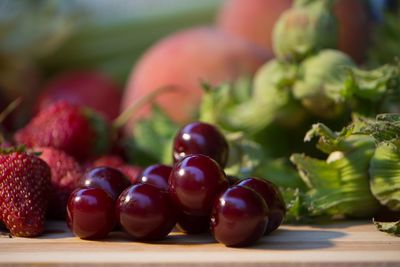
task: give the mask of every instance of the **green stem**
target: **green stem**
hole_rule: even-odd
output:
[[[119,129],[123,127],[129,120],[135,112],[136,112],[142,107],[146,104],[147,104],[154,101],[159,95],[170,92],[179,90],[178,89],[178,88],[174,86],[163,86],[151,92],[135,101],[135,102],[120,114],[114,121],[112,125],[114,129]]]

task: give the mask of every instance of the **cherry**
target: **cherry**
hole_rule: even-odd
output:
[[[178,230],[185,233],[192,234],[197,234],[204,233],[209,231],[210,217],[208,216],[198,216],[188,215],[182,212],[178,214],[178,222],[176,226]]]
[[[168,181],[172,168],[171,166],[160,164],[156,164],[149,166],[145,169],[143,171],[139,177],[138,180],[139,183],[144,183],[153,185],[159,188],[164,190],[168,190]]]
[[[113,228],[115,223],[114,201],[104,190],[97,188],[84,188],[82,189],[77,189],[70,195],[67,207],[67,223],[69,227],[75,235],[83,239],[100,239],[106,237]]]
[[[247,187],[237,186],[233,186],[220,195],[214,205],[211,217],[211,230],[216,240],[228,246],[244,246],[251,245],[263,236],[268,223],[268,208],[265,202],[259,194]]]
[[[128,188],[121,194],[116,203],[116,212],[118,220],[123,229],[135,239],[144,241],[151,240],[158,240],[163,238],[168,235],[176,223],[176,212],[167,192],[149,184],[137,184]]]
[[[203,216],[207,216],[210,214],[213,203],[218,194],[227,188],[228,182],[224,173],[216,161],[207,156],[198,154],[200,155],[192,155],[185,158],[174,166],[169,177],[169,188],[172,199],[182,212],[184,212],[189,215]]]
[[[279,190],[273,183],[269,181],[264,179],[254,178],[247,178],[238,183],[239,186],[243,186],[248,187],[252,189],[261,195],[265,201],[269,209],[269,220],[265,235],[275,230],[282,224],[286,211],[285,203],[281,194]]]
[[[177,134],[174,139],[173,146],[173,157],[175,162],[180,160],[189,155],[198,154],[202,154],[210,157],[220,164],[223,169],[227,162],[229,149],[228,144],[224,136],[215,126],[201,122],[193,122],[183,127]]]
[[[83,178],[80,182],[80,186],[88,188],[93,187],[102,189],[106,192],[115,200],[117,199],[121,192],[131,185],[128,179],[123,173],[118,170],[114,168],[108,167],[96,167],[86,172]]]

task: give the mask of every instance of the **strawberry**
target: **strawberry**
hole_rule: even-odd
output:
[[[15,139],[17,143],[26,145],[29,147],[53,147],[64,151],[79,160],[83,160],[87,158],[91,155],[96,155],[108,150],[110,142],[110,134],[108,122],[91,110],[74,105],[64,101],[59,101],[43,110],[39,113],[23,128],[15,134]]]
[[[50,80],[42,91],[37,100],[36,105],[36,110],[40,110],[59,100],[65,100],[71,103],[89,107],[94,110],[100,113],[107,118],[111,120],[117,118],[119,111],[121,96],[121,90],[111,78],[101,72],[88,70],[79,70],[77,71],[69,71],[61,73]]]
[[[51,179],[52,189],[49,196],[49,217],[57,219],[64,219],[66,214],[66,207],[70,193],[78,187],[78,183],[84,173],[81,167],[75,159],[62,151],[51,147],[44,147],[42,148],[35,148],[35,151],[41,152],[39,157],[47,163],[51,171]]]
[[[90,168],[99,167],[105,166],[115,168],[122,172],[125,176],[127,176],[131,183],[135,184],[139,175],[142,171],[142,168],[138,166],[128,164],[120,157],[116,155],[107,155],[96,159],[88,164],[89,169]]]
[[[36,156],[26,152],[14,151],[0,154],[0,218],[13,236],[32,237],[40,235],[44,229],[45,216],[48,200],[48,195],[50,187],[50,169],[45,162]]]

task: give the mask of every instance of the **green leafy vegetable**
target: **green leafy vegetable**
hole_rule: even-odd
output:
[[[91,109],[86,107],[81,111],[85,114],[84,115],[89,121],[96,134],[95,136],[97,137],[94,141],[93,148],[92,148],[95,154],[98,155],[104,154],[108,152],[111,146],[111,142],[113,137],[111,129],[110,129],[108,124],[103,117]]]
[[[371,191],[381,204],[395,211],[400,211],[400,145],[398,140],[396,143],[390,142],[383,142],[378,145],[371,160],[369,172],[371,176]]]
[[[274,27],[273,34],[273,49],[278,58],[293,61],[300,61],[310,54],[321,49],[330,48],[336,48],[338,40],[337,22],[331,8],[332,1],[323,0],[317,1],[305,1],[303,0],[290,9],[284,12],[280,17]]]
[[[252,109],[248,109],[248,113],[252,112],[251,116],[243,112],[247,116],[242,119],[243,123],[253,129],[258,130],[265,128],[274,122],[287,127],[295,127],[304,121],[306,116],[305,111],[292,95],[292,88],[297,78],[298,72],[298,65],[287,63],[277,60],[272,60],[267,63],[258,70],[255,76],[254,81],[253,98],[249,106],[255,107]]]
[[[386,232],[386,233],[398,236],[400,236],[400,219],[399,221],[391,222],[380,222],[373,220],[373,222],[379,231]]]
[[[374,122],[374,120],[365,121],[365,125],[358,131],[361,133],[368,134],[375,138],[376,142],[394,141],[400,138],[400,114],[379,114]]]
[[[399,29],[400,19],[400,9],[398,6],[397,12],[389,13],[385,14],[384,18],[380,22],[375,25],[372,31],[371,46],[370,44],[367,58],[368,62],[368,65],[374,66],[378,66],[392,61],[394,57],[398,57],[399,55],[400,33]]]
[[[264,156],[263,152],[260,146],[256,143],[244,138],[243,134],[239,133],[234,133],[232,134],[228,134],[227,137],[229,144],[229,157],[227,166],[225,172],[229,175],[233,175],[241,177],[248,177],[252,175],[254,171],[260,164]]]
[[[309,213],[309,209],[306,204],[304,192],[297,188],[293,189],[294,188],[280,188],[280,192],[281,191],[286,204],[287,212],[285,218],[285,222],[290,223],[303,222],[301,223],[307,222],[311,222],[312,220]]]
[[[301,65],[298,78],[293,88],[293,94],[303,105],[303,106],[316,115],[320,117],[336,117],[344,112],[345,104],[346,99],[341,99],[335,96],[343,87],[343,82],[348,75],[350,67],[354,67],[355,65],[349,56],[337,50],[323,50],[315,55],[305,60]]]
[[[369,180],[368,173],[369,163],[374,151],[374,141],[372,137],[365,135],[350,135],[347,129],[339,133],[335,133],[322,124],[318,124],[313,127],[312,131],[308,133],[308,138],[312,136],[321,136],[318,145],[324,152],[329,154],[326,160],[317,159],[300,154],[293,154],[290,159],[297,167],[301,177],[308,187],[306,203],[312,216],[318,216],[329,215],[333,217],[341,216],[355,218],[368,218],[374,215],[379,206],[377,202],[371,193],[369,186]]]
[[[171,121],[158,107],[154,106],[151,119],[144,119],[136,123],[131,137],[127,140],[124,141],[127,148],[129,159],[133,163],[145,166],[150,164],[159,163],[172,164],[172,144],[174,136],[178,130],[178,126]]]
[[[386,206],[390,209],[396,211],[400,211],[400,127],[400,114],[380,114],[375,121],[370,120],[365,122],[365,126],[360,129],[361,134],[362,133],[368,134],[374,138],[377,144],[375,151],[370,163],[369,171],[371,178],[370,183],[372,192],[382,205]]]
[[[286,189],[301,190],[305,190],[306,186],[296,171],[290,164],[289,160],[285,158],[263,158],[258,167],[254,172],[254,175],[263,178],[267,179],[282,188]]]
[[[223,128],[230,131],[240,131],[243,127],[238,123],[237,123],[235,118],[237,114],[238,107],[248,102],[251,98],[252,87],[250,77],[245,76],[233,82],[225,83],[215,87],[205,82],[202,83],[205,93],[200,107],[199,118],[202,121],[218,125]]]

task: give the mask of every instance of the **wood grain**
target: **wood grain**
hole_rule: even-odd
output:
[[[165,240],[155,243],[139,243],[129,239],[123,232],[113,232],[107,240],[99,241],[85,241],[74,237],[62,222],[51,222],[47,228],[48,232],[42,237],[33,239],[21,238],[9,238],[7,234],[0,237],[0,265],[5,266],[79,266],[83,265],[96,266],[108,266],[112,264],[118,266],[268,266],[400,266],[400,238],[390,236],[375,229],[371,222],[350,222],[327,225],[309,226],[283,226],[271,235],[265,237],[255,246],[248,248],[229,248],[217,243],[209,235],[188,236],[178,233],[173,233]]]

